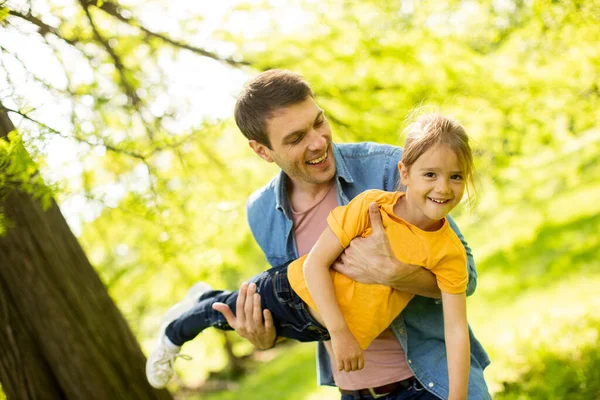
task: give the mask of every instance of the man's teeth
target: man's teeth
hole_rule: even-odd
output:
[[[316,159],[309,161],[307,161],[307,163],[312,164],[318,164],[324,161],[327,157],[327,153],[324,154],[324,155]]]
[[[428,198],[432,201],[439,204],[443,204],[447,202],[448,201],[450,200],[439,200],[431,198]]]

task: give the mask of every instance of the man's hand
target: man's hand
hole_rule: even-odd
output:
[[[274,346],[276,338],[276,331],[273,324],[273,318],[271,313],[268,309],[262,310],[260,296],[256,291],[256,285],[253,283],[249,284],[243,283],[239,290],[236,305],[236,314],[234,315],[229,306],[223,303],[213,303],[213,309],[222,313],[228,323],[236,332],[240,336],[247,339],[256,347],[260,349],[267,349]]]
[[[337,271],[358,282],[369,284],[378,283],[402,291],[434,298],[440,298],[441,296],[435,277],[430,271],[420,266],[403,263],[395,257],[384,228],[379,208],[375,202],[369,206],[369,216],[372,228],[372,234],[366,238],[358,237],[353,239],[349,245],[331,267]]]
[[[356,281],[367,284],[377,283],[387,285],[394,271],[389,269],[389,265],[401,264],[395,257],[384,229],[379,208],[376,203],[372,203],[369,207],[369,216],[372,228],[372,234],[366,238],[358,237],[354,238],[338,259],[332,266],[337,271]]]

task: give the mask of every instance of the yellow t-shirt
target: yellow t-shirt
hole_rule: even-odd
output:
[[[392,209],[397,201],[405,193],[370,190],[360,194],[347,205],[335,208],[327,218],[328,225],[339,239],[343,248],[348,247],[352,239],[358,236],[367,237],[372,233],[368,210],[370,204],[374,202],[380,206],[383,225],[395,256],[404,263],[422,266],[432,271],[436,276],[440,290],[448,293],[457,294],[466,291],[468,280],[466,252],[464,247],[445,219],[440,230],[430,232],[422,230],[395,215]],[[362,284],[330,269],[337,299],[348,326],[358,341],[362,349],[366,349],[373,339],[386,329],[405,307],[412,298],[412,294],[398,291],[386,286],[375,284]],[[318,310],[308,290],[303,272],[304,256],[290,264],[288,268],[288,278],[291,286],[301,299],[317,312]]]

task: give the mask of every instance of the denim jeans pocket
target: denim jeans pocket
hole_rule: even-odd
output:
[[[273,289],[274,295],[278,301],[288,307],[293,308],[299,310],[303,308],[303,303],[293,291],[287,277],[287,267],[286,269],[274,272],[273,277]]]
[[[279,311],[286,315],[281,315],[278,322],[281,328],[290,334],[288,337],[295,338],[302,341],[320,341],[329,339],[329,332],[323,327],[310,315],[308,307],[298,295],[292,289],[287,276],[287,269],[283,269],[272,273],[272,285],[273,295],[281,307]],[[298,334],[292,333],[297,331]]]

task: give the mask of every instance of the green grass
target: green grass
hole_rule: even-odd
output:
[[[324,387],[320,388],[316,385],[315,344],[311,343],[299,344],[280,345],[279,354],[273,359],[258,366],[257,370],[240,381],[238,386],[226,391],[214,393],[206,393],[188,397],[188,400],[236,400],[240,399],[249,400],[275,399],[282,400],[313,399],[339,399],[339,392],[334,388]]]
[[[539,400],[556,400],[560,399],[581,400],[600,399],[600,350],[597,345],[600,323],[600,319],[586,321],[587,328],[595,332],[596,341],[575,350],[565,353],[553,351],[547,348],[539,348],[529,360],[529,367],[519,380],[512,382],[505,382],[501,392],[494,398],[504,400],[534,399]],[[581,329],[583,326],[578,326],[574,329]],[[564,334],[569,335],[569,331]]]

